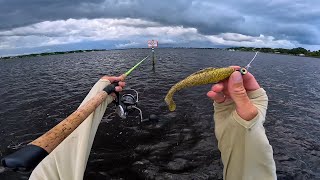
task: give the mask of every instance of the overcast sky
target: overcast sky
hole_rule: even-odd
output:
[[[291,48],[300,46],[313,50],[320,50],[320,0],[314,0],[191,0],[72,0],[0,0],[0,56],[51,51],[64,51],[78,49],[105,49],[139,47],[147,47],[147,39],[158,39],[161,47],[219,47],[240,46],[273,47]]]

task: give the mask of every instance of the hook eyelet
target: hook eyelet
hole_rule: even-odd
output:
[[[248,73],[247,69],[243,68],[240,68],[239,72],[243,75],[247,74]]]

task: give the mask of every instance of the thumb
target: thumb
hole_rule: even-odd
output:
[[[242,76],[240,72],[236,71],[230,77],[228,83],[228,87],[230,95],[231,99],[232,98],[236,105],[236,110],[239,116],[244,119],[246,120],[250,120],[254,118],[257,114],[257,108],[253,105],[248,96],[245,88],[243,84],[243,80]]]

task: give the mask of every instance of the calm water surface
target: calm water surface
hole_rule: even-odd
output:
[[[195,71],[208,67],[220,67],[232,65],[246,65],[255,53],[247,52],[231,52],[219,50],[191,49],[157,49],[157,62],[156,69],[152,70],[152,61],[145,61],[138,70],[133,72],[127,81],[128,87],[134,88],[140,92],[140,107],[143,111],[145,119],[151,114],[156,114],[160,117],[158,122],[139,123],[138,114],[133,114],[126,120],[121,120],[113,115],[108,115],[114,111],[112,104],[107,111],[98,130],[85,174],[85,179],[222,179],[222,164],[220,160],[220,154],[214,134],[214,126],[211,100],[206,99],[206,93],[211,86],[205,86],[183,90],[176,95],[177,108],[176,112],[169,113],[163,99],[168,89],[175,83]],[[48,130],[66,117],[76,109],[99,77],[105,74],[118,76],[148,54],[149,50],[142,50],[121,50],[62,55],[6,60],[0,60],[0,157],[8,154],[25,145]],[[273,148],[277,169],[278,179],[320,179],[320,59],[260,53],[253,65],[251,71],[267,92],[270,101],[265,125],[267,135]],[[12,172],[5,172],[0,174],[0,179],[27,179],[29,175]]]

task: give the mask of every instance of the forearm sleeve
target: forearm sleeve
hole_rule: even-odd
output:
[[[56,180],[60,179],[71,180],[82,180],[90,152],[98,126],[104,114],[108,104],[112,102],[114,97],[108,96],[106,100],[90,115],[60,144],[44,159],[38,165],[31,174],[30,179],[35,180]],[[80,106],[84,104],[93,97],[99,92],[103,90],[110,83],[108,80],[104,80],[100,79],[93,87],[83,101]]]
[[[221,156],[224,167],[224,179],[229,180],[236,180],[243,179],[241,180],[272,179],[276,179],[276,169],[273,157],[273,150],[267,138],[263,124],[265,120],[266,112],[268,104],[268,98],[265,91],[261,87],[260,89],[247,93],[251,101],[258,109],[258,114],[253,120],[247,121],[241,118],[237,113],[235,109],[235,105],[233,102],[225,103],[214,103],[214,108],[215,132],[218,142],[218,147],[221,152]]]

